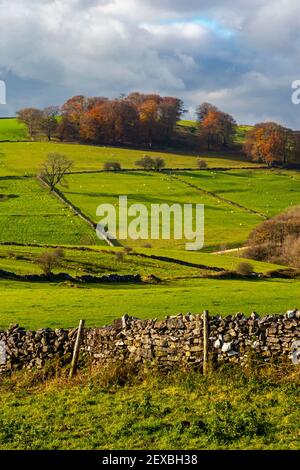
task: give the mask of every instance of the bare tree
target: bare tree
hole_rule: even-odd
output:
[[[59,113],[59,107],[55,106],[49,106],[44,109],[41,113],[40,121],[39,123],[39,127],[42,133],[46,135],[50,142],[52,138],[55,131],[57,130],[58,126],[58,122],[57,117]]]
[[[70,171],[74,163],[64,155],[57,153],[49,153],[46,161],[43,165],[40,172],[40,178],[49,186],[51,191],[55,189],[58,184],[63,184],[65,175]]]
[[[162,170],[165,166],[165,162],[163,158],[159,157],[157,157],[153,158],[147,155],[144,155],[140,160],[136,161],[136,165],[141,167],[145,170],[148,171],[153,170],[158,171]]]
[[[34,108],[25,108],[18,111],[17,115],[19,122],[23,123],[27,127],[28,133],[31,139],[35,138],[34,137],[38,132],[40,128],[40,125],[42,117],[42,111],[38,109]]]
[[[208,165],[207,164],[205,160],[199,159],[197,161],[197,165],[199,169],[206,169]]]
[[[153,169],[153,160],[150,156],[146,155],[144,155],[140,160],[136,161],[135,165],[141,167],[145,170],[148,171]]]
[[[43,273],[47,276],[51,276],[53,273],[53,269],[58,268],[61,264],[64,257],[64,253],[62,249],[58,248],[52,251],[48,251],[43,253],[37,258],[36,262],[40,267]]]
[[[165,161],[164,159],[160,157],[157,157],[153,159],[153,169],[156,171],[161,171],[165,166]]]

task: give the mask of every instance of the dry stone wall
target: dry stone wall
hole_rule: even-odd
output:
[[[200,315],[180,315],[160,321],[154,320],[140,320],[124,317],[122,322],[118,321],[111,327],[90,330],[86,333],[85,342],[85,348],[92,357],[94,362],[108,363],[112,361],[121,361],[125,360],[136,363],[155,362],[160,368],[169,369],[175,366],[202,366],[203,360],[203,321]],[[253,351],[266,361],[272,358],[291,358],[294,343],[300,340],[300,311],[291,311],[284,315],[271,315],[260,318],[257,314],[253,313],[250,317],[245,317],[242,313],[232,316],[225,317],[215,316],[209,318],[209,354],[212,362],[228,362],[243,363],[249,356],[249,352]]]
[[[203,360],[203,321],[201,315],[188,314],[168,317],[164,320],[143,320],[126,316],[107,327],[84,329],[81,352],[92,360],[94,364],[108,365],[114,362],[129,362],[138,365],[151,363],[161,369],[169,370],[175,367],[193,367],[202,368]],[[300,350],[300,311],[290,311],[283,315],[271,315],[260,317],[254,313],[248,318],[241,313],[226,317],[215,316],[209,317],[209,356],[211,361],[217,363],[227,362],[244,363],[252,350],[266,361],[273,359],[297,359],[297,351],[293,353],[293,348]],[[77,330],[55,329],[43,329],[36,332],[26,330],[14,324],[6,331],[0,332],[0,370],[4,371],[21,368],[40,368],[48,361],[60,359],[62,363],[69,363],[75,342]]]
[[[25,368],[30,369],[43,367],[46,362],[53,360],[57,360],[61,358],[62,363],[69,361],[73,350],[77,331],[76,329],[69,330],[61,329],[51,330],[53,329],[41,329],[37,331],[28,331],[16,324],[11,326],[7,331],[0,331],[0,345],[2,344],[0,359],[0,370],[8,370]]]

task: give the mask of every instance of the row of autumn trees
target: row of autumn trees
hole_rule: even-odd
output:
[[[176,135],[178,131],[177,124],[185,111],[183,102],[179,99],[172,97],[162,97],[156,94],[143,94],[135,92],[121,98],[112,100],[102,97],[89,98],[82,96],[76,96],[66,101],[61,108],[52,106],[41,110],[33,108],[26,108],[18,111],[18,119],[27,126],[29,136],[33,139],[41,135],[46,136],[50,141],[54,137],[63,141],[74,141],[93,144],[104,145],[144,146],[145,147],[174,145]],[[254,161],[265,163],[269,165],[280,164],[300,163],[300,133],[271,122],[256,125],[247,133],[243,149],[248,158]],[[220,110],[215,105],[204,103],[197,107],[198,132],[193,137],[193,146],[200,149],[215,150],[236,148],[235,138],[237,130],[237,123],[231,115]],[[184,143],[188,147],[189,143],[188,138]]]
[[[176,124],[184,112],[183,103],[180,99],[169,97],[163,97],[154,94],[148,95],[137,93],[133,93],[118,99],[109,100],[103,97],[87,98],[83,96],[76,96],[65,102],[61,108],[52,107],[41,110],[31,108],[23,109],[18,112],[18,118],[27,126],[30,137],[33,138],[40,133],[46,135],[50,141],[54,136],[63,141],[78,141],[96,144],[146,145],[150,147],[155,144],[166,144],[170,143]]]
[[[50,140],[55,137],[63,141],[79,141],[97,144],[104,144],[145,145],[150,147],[154,145],[167,145],[171,143],[178,122],[185,111],[183,102],[179,99],[172,97],[164,97],[154,94],[131,93],[127,96],[112,100],[102,97],[87,98],[83,96],[76,96],[66,101],[61,108],[52,106],[41,110],[33,108],[26,108],[18,111],[18,117],[27,127],[30,138],[34,138],[39,135],[44,135]],[[197,108],[199,131],[199,145],[211,149],[224,147],[231,148],[236,130],[236,123],[233,117],[221,111],[210,103],[204,103]]]

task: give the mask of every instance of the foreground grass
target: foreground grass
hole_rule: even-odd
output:
[[[46,327],[73,327],[78,325],[79,319],[84,318],[89,326],[100,326],[111,323],[115,319],[126,313],[142,318],[163,318],[167,315],[172,315],[180,313],[200,313],[207,308],[211,314],[227,315],[242,311],[248,315],[254,310],[261,314],[282,313],[299,306],[299,296],[300,280],[281,280],[277,279],[253,281],[245,280],[191,279],[166,282],[157,285],[117,284],[93,284],[72,286],[67,283],[56,284],[19,282],[0,280],[0,328],[4,329],[11,323],[17,323],[27,328],[36,329]]]
[[[283,371],[265,367],[250,371],[242,371],[238,367],[213,373],[206,378],[198,373],[174,373],[167,377],[149,372],[139,376],[130,371],[112,368],[108,371],[81,373],[71,384],[67,379],[61,378],[40,382],[43,373],[19,373],[11,379],[4,379],[0,385],[0,449],[32,449],[36,450],[75,449],[232,449],[300,449],[300,398],[299,371],[291,371],[287,365]]]

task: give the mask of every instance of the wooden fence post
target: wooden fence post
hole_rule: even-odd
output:
[[[208,311],[205,310],[203,313],[203,374],[206,375],[208,374],[209,364],[208,365],[209,347],[209,315]]]
[[[83,328],[84,328],[85,320],[80,320],[75,344],[73,354],[72,360],[69,377],[72,378],[76,372],[79,355],[80,348],[82,336]]]

